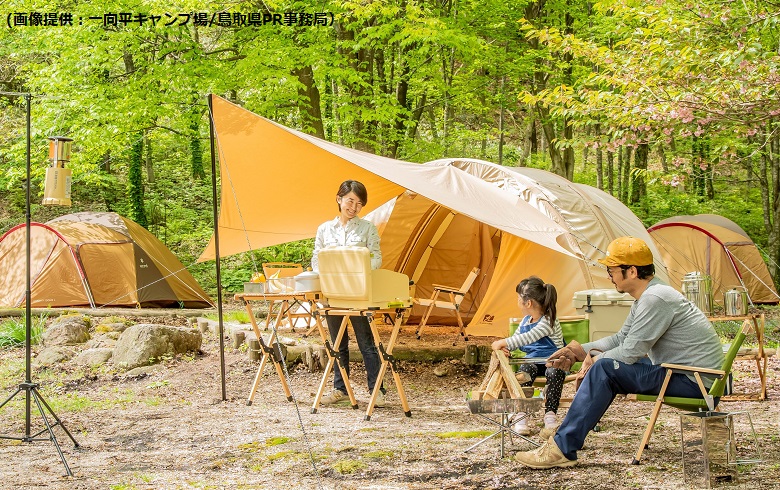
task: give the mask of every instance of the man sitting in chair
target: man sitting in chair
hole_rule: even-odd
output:
[[[618,292],[626,292],[636,299],[621,330],[614,335],[580,345],[575,340],[549,357],[547,365],[567,369],[575,361],[585,361],[583,367],[587,372],[565,417],[556,433],[537,449],[515,454],[515,460],[526,466],[538,469],[577,465],[577,451],[582,448],[587,435],[597,424],[617,394],[642,394],[657,395],[660,391],[667,372],[660,364],[669,363],[715,369],[720,369],[724,356],[719,338],[704,313],[677,291],[654,277],[655,272],[652,253],[644,241],[633,237],[621,237],[609,244],[606,259],[600,259]],[[701,398],[701,392],[693,376],[677,373],[671,376],[666,392],[668,396]],[[586,358],[590,351],[600,351],[589,364]],[[708,389],[714,380],[703,378],[704,384]]]

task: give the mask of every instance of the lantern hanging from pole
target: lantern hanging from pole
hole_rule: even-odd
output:
[[[65,164],[70,160],[71,149],[73,139],[60,136],[50,136],[49,154],[50,164],[46,171],[43,205],[52,205],[71,206],[71,179],[72,173],[71,169],[65,168]]]

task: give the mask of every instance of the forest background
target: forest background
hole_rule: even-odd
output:
[[[69,211],[113,211],[137,221],[161,239],[212,294],[217,290],[212,263],[194,264],[213,231],[207,94],[215,93],[277,122],[347,146],[414,163],[445,157],[473,157],[508,166],[532,166],[601,188],[625,202],[647,226],[676,214],[717,213],[738,222],[763,250],[776,284],[780,278],[780,28],[780,4],[769,0],[629,1],[535,0],[439,0],[210,2],[206,1],[9,1],[0,4],[4,25],[0,31],[0,91],[32,93],[32,220],[42,222]],[[0,104],[0,234],[25,220],[25,98],[2,96]],[[72,209],[39,206],[48,148],[47,136],[64,135],[74,138]],[[222,266],[224,288],[236,292],[250,278],[256,263],[268,260],[310,261],[312,240],[305,240],[228,258]],[[257,190],[276,185],[257,176]],[[246,148],[262,160],[263,148]]]

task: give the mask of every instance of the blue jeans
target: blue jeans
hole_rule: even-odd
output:
[[[660,392],[667,370],[661,366],[642,362],[628,364],[611,359],[602,358],[596,361],[586,375],[573,400],[569,409],[554,438],[555,442],[565,457],[571,460],[577,460],[576,452],[582,448],[587,434],[595,427],[610,405],[617,394],[639,394],[656,395]],[[701,392],[696,383],[683,374],[674,373],[671,378],[665,395],[679,397],[701,398]]]
[[[366,369],[369,392],[373,392],[379,372],[381,363],[372,332],[367,318],[362,316],[350,316],[350,320]],[[339,346],[333,346],[338,352],[341,365],[345,367],[348,376],[349,374],[349,340],[348,335],[350,327],[347,327]],[[339,315],[326,315],[326,319],[331,338],[331,342],[335,342],[343,317]],[[334,389],[347,393],[345,382],[338,367],[334,365]],[[383,384],[380,389],[385,392]]]

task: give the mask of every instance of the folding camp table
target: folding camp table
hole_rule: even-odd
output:
[[[374,409],[377,396],[388,367],[391,371],[404,412],[407,417],[411,417],[411,413],[400,377],[395,368],[396,361],[392,354],[400,329],[406,307],[377,309],[373,308],[363,309],[322,308],[315,313],[318,330],[325,345],[329,359],[313,404],[311,413],[316,413],[321,399],[329,380],[329,376],[335,364],[341,372],[353,410],[358,408],[357,402],[352,389],[346,369],[341,363],[336,346],[340,345],[342,339],[346,332],[347,324],[351,325],[350,317],[359,316],[367,317],[379,355],[381,359],[381,364],[376,383],[373,389],[364,420],[370,420]],[[374,321],[375,315],[381,317],[386,314],[395,315],[395,319],[390,337],[386,347],[381,341],[378,330]],[[322,325],[321,313],[343,316],[341,324],[336,338],[331,345],[329,333]]]
[[[522,439],[536,447],[540,444],[531,439],[516,432],[511,428],[512,424],[532,413],[537,412],[541,407],[544,400],[540,398],[504,398],[500,399],[467,400],[470,412],[498,426],[499,429],[463,451],[468,452],[496,436],[500,434],[500,456],[504,458],[505,440],[505,435],[514,436]],[[516,416],[522,412],[526,415]],[[491,417],[498,415],[497,420]]]
[[[766,351],[764,334],[765,330],[765,318],[764,314],[749,314],[738,316],[712,316],[708,317],[710,322],[716,322],[733,321],[737,322],[742,321],[743,326],[749,324],[755,335],[758,346],[756,349],[751,349],[744,353],[738,353],[735,360],[746,360],[755,361],[757,372],[760,382],[760,391],[756,393],[732,393],[721,397],[721,400],[727,401],[740,400],[765,400],[767,397],[767,379],[766,375],[768,358],[769,356]]]
[[[281,324],[283,320],[287,320],[294,332],[293,316],[301,316],[292,310],[296,306],[308,305],[307,311],[312,321],[314,317],[313,313],[321,296],[321,292],[301,292],[293,291],[284,293],[239,293],[234,296],[235,299],[244,301],[245,306],[250,315],[250,319],[254,316],[247,302],[251,301],[266,302],[269,307],[269,317],[266,324],[266,331],[271,322],[271,306],[276,302],[282,303],[273,320],[273,324],[278,328]],[[308,335],[315,327],[311,327],[307,333]]]
[[[240,293],[235,295],[234,299],[243,301],[249,316],[251,324],[262,350],[262,358],[247,401],[247,405],[251,405],[259,385],[265,366],[269,360],[273,363],[288,401],[292,401],[292,394],[284,373],[281,356],[278,346],[276,346],[277,330],[273,330],[268,342],[264,342],[249,301],[289,301],[294,300],[308,303],[313,317],[315,316],[317,301],[321,295],[317,292],[293,292],[291,293],[271,293],[267,294],[257,293]],[[274,325],[279,325],[281,310]],[[284,313],[289,315],[289,309]]]

